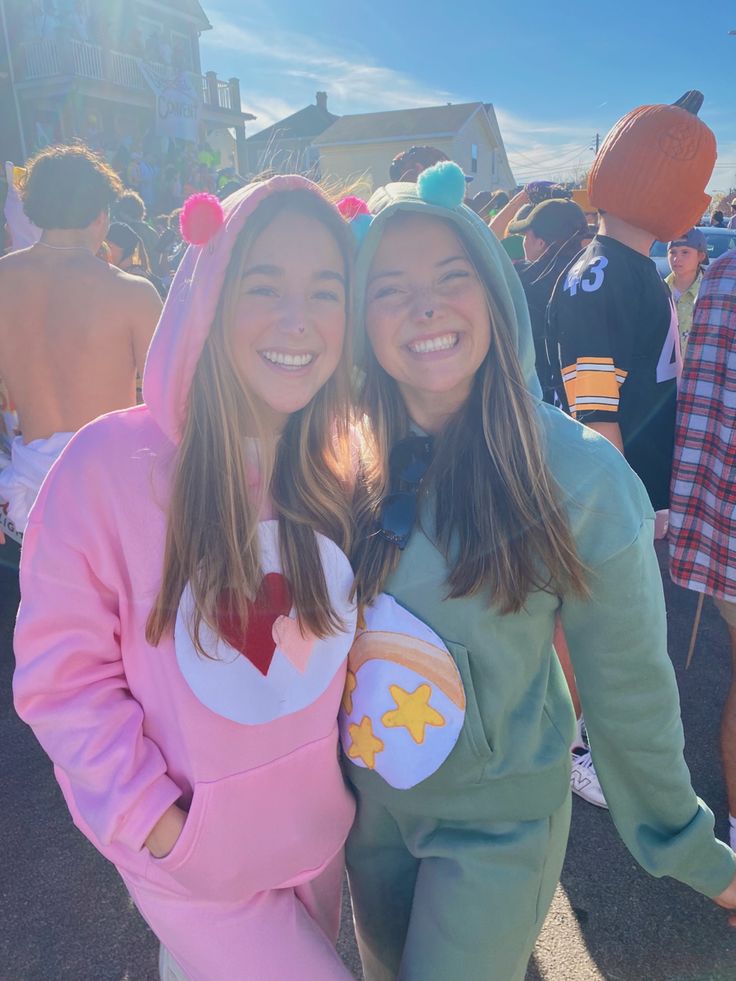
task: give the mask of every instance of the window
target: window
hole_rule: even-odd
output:
[[[478,148],[477,144],[471,144],[471,174],[478,174]]]
[[[175,68],[190,70],[193,68],[192,47],[191,39],[189,35],[171,30],[171,36],[172,56],[173,64]]]
[[[137,21],[137,25],[141,35],[141,38],[144,44],[151,38],[163,33],[163,23],[144,16],[139,15]]]
[[[168,66],[172,61],[172,49],[169,34],[162,23],[143,16],[138,16],[138,40],[142,49],[142,55],[147,61]]]

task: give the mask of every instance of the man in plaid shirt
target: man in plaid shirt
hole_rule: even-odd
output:
[[[730,813],[730,843],[736,846],[736,249],[719,258],[704,277],[695,310],[679,396],[670,508],[671,577],[681,586],[711,595],[727,624],[731,638],[732,678],[721,721],[721,747]]]

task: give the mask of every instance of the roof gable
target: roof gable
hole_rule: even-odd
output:
[[[342,144],[404,140],[410,143],[442,136],[454,136],[483,103],[478,102],[469,103],[350,115],[343,116],[318,138],[314,141],[317,146],[328,146]]]
[[[503,139],[493,105],[492,103],[484,103],[485,110],[484,114],[487,120],[496,142],[496,148],[499,154],[500,159],[499,168],[505,168],[509,176],[509,181],[513,184],[515,183],[514,176],[508,158]]]
[[[251,143],[267,143],[272,140],[279,139],[310,139],[319,135],[329,128],[340,118],[317,105],[312,104],[279,121],[249,137],[246,142]]]
[[[166,7],[170,8],[177,13],[183,14],[196,20],[200,30],[210,30],[212,27],[203,9],[199,0],[139,0],[139,2],[156,7]]]
[[[176,0],[175,6],[198,17],[211,28],[211,26],[204,10],[198,0]]]

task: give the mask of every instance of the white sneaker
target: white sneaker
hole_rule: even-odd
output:
[[[607,809],[607,804],[594,767],[590,751],[582,747],[574,747],[572,753],[571,788],[573,792],[595,806]]]

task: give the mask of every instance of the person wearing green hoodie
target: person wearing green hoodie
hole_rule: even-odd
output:
[[[667,651],[663,589],[653,545],[653,513],[642,484],[611,443],[541,400],[528,313],[521,284],[499,242],[479,217],[462,204],[463,173],[448,161],[429,169],[414,183],[388,184],[370,199],[356,278],[356,341],[363,382],[358,414],[365,422],[356,495],[357,530],[353,560],[362,624],[352,647],[340,721],[345,768],[357,796],[357,817],[347,843],[347,861],[359,948],[367,981],[444,981],[461,970],[466,981],[521,981],[561,872],[570,821],[570,747],[575,729],[575,713],[552,643],[556,615],[560,615],[577,676],[596,763],[618,831],[637,861],[654,876],[672,875],[728,908],[736,907],[736,857],[713,833],[713,814],[694,794],[685,762],[676,683]]]

